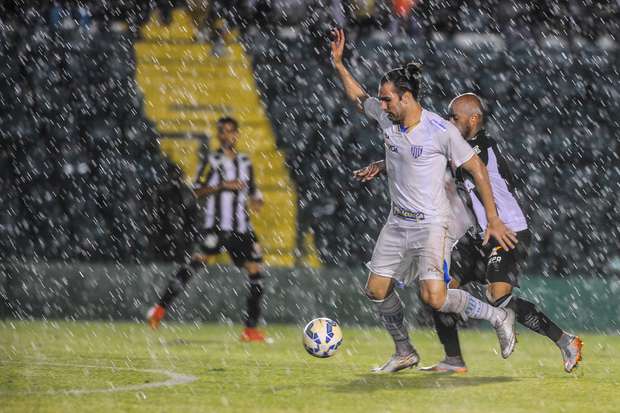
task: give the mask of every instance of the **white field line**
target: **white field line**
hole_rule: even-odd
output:
[[[0,391],[0,395],[22,395],[37,394],[60,395],[79,395],[97,393],[109,393],[135,391],[139,391],[152,388],[167,387],[192,383],[198,379],[196,376],[181,374],[172,371],[160,369],[143,369],[127,367],[104,366],[92,365],[71,364],[44,362],[25,362],[29,364],[60,367],[70,367],[90,369],[102,369],[119,370],[139,372],[164,375],[168,377],[168,380],[150,383],[120,386],[113,386],[109,388],[87,389],[47,390],[49,391],[4,392]],[[22,364],[23,362],[0,360],[0,364]]]

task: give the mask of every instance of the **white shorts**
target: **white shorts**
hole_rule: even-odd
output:
[[[410,285],[415,279],[424,280],[431,279],[444,280],[444,274],[450,266],[450,253],[454,243],[449,239],[447,226],[439,224],[429,224],[417,227],[405,227],[388,223],[383,227],[376,243],[371,260],[367,265],[370,271],[378,275],[392,278],[406,285]]]

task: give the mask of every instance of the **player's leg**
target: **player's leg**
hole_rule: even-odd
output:
[[[195,270],[201,266],[202,259],[196,256],[192,256],[191,261],[187,264],[182,265],[173,275],[168,281],[165,287],[159,295],[159,299],[156,305],[151,308],[147,315],[148,322],[151,328],[157,329],[167,310],[173,302],[176,297],[182,292],[193,275]]]
[[[202,237],[192,246],[193,250],[186,255],[185,263],[176,271],[168,281],[165,287],[158,296],[159,298],[157,304],[150,309],[147,315],[147,319],[150,326],[154,329],[158,328],[161,321],[164,317],[166,312],[176,298],[183,290],[194,274],[199,268],[203,267],[209,256],[218,254],[222,247],[219,234],[209,232]]]
[[[514,328],[515,315],[511,309],[496,308],[479,300],[466,291],[458,289],[448,289],[444,280],[444,258],[447,239],[447,228],[439,226],[430,226],[423,229],[418,229],[411,236],[413,240],[422,243],[422,248],[417,254],[416,273],[420,286],[420,294],[422,301],[434,309],[444,313],[455,313],[467,318],[483,319],[489,321],[495,329],[500,343],[503,358],[507,358],[513,352],[516,339]]]
[[[450,241],[446,247],[445,256],[451,258],[447,260],[449,273],[446,279],[449,288],[458,288],[473,281],[478,281],[479,276],[484,277],[484,269],[486,264],[485,257],[477,248],[476,238],[465,236],[453,247],[454,243]],[[445,356],[443,360],[432,366],[421,368],[422,371],[441,372],[467,372],[467,367],[461,351],[458,330],[458,322],[461,317],[456,314],[443,313],[437,310],[432,310],[434,323],[437,335],[444,348]]]
[[[516,337],[514,329],[515,313],[510,309],[497,308],[481,301],[466,291],[458,289],[448,289],[443,281],[428,279],[423,279],[420,283],[420,292],[423,301],[434,309],[444,313],[456,313],[461,315],[466,318],[482,319],[490,322],[495,329],[500,343],[503,358],[507,358],[512,352],[516,343]]]
[[[257,328],[262,312],[262,304],[264,292],[264,275],[261,268],[262,256],[262,250],[255,234],[251,233],[239,234],[239,233],[232,234],[227,242],[226,247],[234,263],[239,267],[245,269],[247,276],[247,290],[246,307],[243,315],[245,328],[241,336],[241,341],[251,341],[260,342],[265,341],[265,334]]]
[[[419,357],[415,349],[411,343],[405,322],[403,303],[394,289],[396,280],[405,282],[403,270],[410,267],[411,258],[406,256],[405,244],[406,234],[397,226],[386,224],[382,230],[375,246],[371,260],[367,265],[370,271],[364,293],[371,301],[377,316],[392,338],[395,346],[395,353],[384,365],[373,370],[377,372],[394,372],[417,365]]]
[[[562,354],[565,370],[570,373],[579,363],[582,357],[581,353],[582,341],[579,337],[564,331],[558,326],[532,302],[513,295],[513,286],[518,286],[519,263],[524,261],[527,256],[527,249],[529,242],[529,231],[518,232],[519,244],[516,250],[506,251],[500,248],[494,248],[488,259],[486,277],[489,282],[486,295],[490,303],[497,307],[507,307],[514,310],[518,322],[536,333],[546,336],[557,345]]]
[[[383,365],[372,370],[375,372],[396,372],[404,369],[413,367],[419,363],[419,356],[410,341],[404,315],[404,306],[398,294],[394,289],[395,279],[371,272],[369,276],[365,289],[365,294],[373,304],[376,313],[382,324],[392,338],[395,346],[395,354]]]

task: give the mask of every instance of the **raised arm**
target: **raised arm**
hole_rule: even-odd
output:
[[[483,245],[486,244],[491,236],[495,238],[501,247],[505,250],[513,249],[517,243],[516,234],[507,228],[498,215],[486,166],[478,156],[474,155],[461,166],[470,173],[474,180],[476,188],[483,204],[488,223],[484,236]]]
[[[363,111],[363,104],[368,95],[363,88],[353,77],[342,61],[345,43],[345,36],[344,31],[340,28],[332,29],[332,35],[334,39],[331,43],[332,57],[333,62],[345,89],[346,94],[352,102],[356,104],[359,110]]]

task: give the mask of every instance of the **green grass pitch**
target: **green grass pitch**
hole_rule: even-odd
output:
[[[461,339],[470,372],[464,375],[444,375],[407,370],[393,375],[372,375],[368,369],[383,362],[391,354],[392,346],[387,334],[380,329],[343,326],[344,343],[335,356],[328,359],[316,359],[306,354],[301,344],[301,326],[271,325],[266,329],[274,341],[273,345],[238,342],[239,326],[208,324],[166,324],[155,333],[142,324],[102,322],[22,322],[6,320],[0,323],[0,412],[116,412],[120,411],[169,412],[462,412],[620,412],[620,363],[618,359],[620,337],[585,334],[584,361],[575,374],[567,374],[562,370],[559,350],[543,337],[521,331],[516,351],[507,361],[497,355],[497,342],[492,331],[471,330],[462,332]],[[434,333],[428,330],[413,330],[412,336],[425,365],[437,361],[442,351]]]

